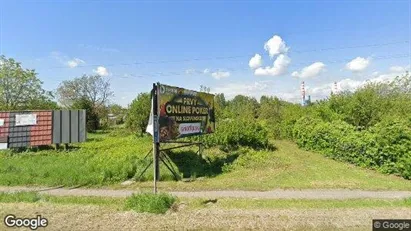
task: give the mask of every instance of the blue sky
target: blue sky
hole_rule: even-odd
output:
[[[259,98],[263,94],[276,95],[284,99],[297,102],[300,96],[299,90],[301,81],[306,81],[307,91],[315,101],[330,94],[332,82],[338,82],[339,89],[354,89],[362,85],[365,79],[380,80],[389,79],[410,67],[410,1],[218,1],[179,1],[175,2],[157,1],[150,2],[146,1],[11,1],[0,0],[1,24],[0,38],[1,46],[0,53],[17,60],[27,68],[35,68],[48,91],[55,89],[61,81],[97,72],[110,79],[115,95],[114,102],[126,105],[140,92],[150,90],[153,81],[198,90],[200,85],[210,86],[212,92],[223,92],[229,98],[237,94],[245,94]],[[248,62],[256,54],[261,55],[262,64],[258,59],[252,69]],[[275,54],[270,58],[269,51]]]

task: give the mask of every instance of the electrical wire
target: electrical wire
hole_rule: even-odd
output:
[[[141,62],[121,63],[114,64],[116,63],[106,64],[97,64],[79,65],[75,67],[77,68],[94,67],[105,66],[103,67],[124,66],[140,65],[151,64],[157,64],[178,63],[198,61],[224,60],[230,59],[249,58],[254,56],[256,54],[247,54],[249,55],[225,56],[218,57],[198,58],[175,60],[150,61]],[[302,53],[319,52],[335,50],[355,49],[357,48],[378,47],[394,45],[401,44],[409,43],[408,39],[407,41],[400,41],[384,43],[368,44],[341,47],[337,47],[321,48],[309,50],[290,50],[289,53],[298,53],[298,54]],[[54,66],[56,67],[45,68],[49,70],[54,69],[66,69],[72,67],[66,66]]]

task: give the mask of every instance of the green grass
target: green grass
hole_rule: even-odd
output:
[[[41,196],[38,193],[34,192],[25,192],[7,193],[1,192],[0,195],[0,203],[9,203],[22,202],[26,202],[33,203],[38,201],[41,200]]]
[[[207,178],[191,182],[160,182],[158,186],[164,190],[210,190],[214,189],[219,190],[237,189],[246,190],[270,190],[278,188],[289,189],[314,189],[318,188],[325,189],[341,188],[354,189],[379,190],[411,190],[411,181],[395,176],[382,174],[372,170],[359,167],[327,158],[320,154],[299,149],[295,144],[289,141],[273,141],[277,150],[273,151],[252,151],[240,156],[227,168],[232,170],[212,178]],[[151,182],[142,182],[127,187],[130,188],[138,188],[151,187]],[[112,186],[115,188],[125,188],[118,186]]]
[[[64,205],[68,204],[75,205],[90,205],[113,209],[118,211],[133,210],[137,212],[164,213],[176,202],[179,204],[185,204],[187,209],[196,209],[207,208],[212,205],[214,208],[229,209],[324,209],[347,208],[388,208],[411,207],[411,198],[405,199],[356,199],[336,200],[326,199],[328,200],[296,199],[248,199],[222,198],[218,199],[216,203],[207,204],[208,199],[202,198],[181,198],[177,199],[167,194],[159,194],[155,195],[150,193],[135,194],[131,197],[123,198],[99,197],[59,196],[52,196],[41,194],[34,192],[20,192],[16,193],[0,193],[0,203],[17,203],[21,202],[28,203],[40,203],[59,204]]]
[[[147,165],[149,160],[144,161],[142,160],[146,154],[151,148],[150,137],[138,138],[132,135],[123,136],[121,133],[114,132],[107,134],[89,134],[89,142],[73,145],[69,151],[62,150],[56,151],[52,149],[36,151],[30,151],[15,153],[8,151],[0,152],[0,185],[43,185],[52,186],[63,185],[67,186],[84,185],[105,185],[120,182],[133,177]],[[153,170],[149,170],[145,176],[148,178],[152,177]],[[171,173],[167,176],[171,179]]]
[[[172,190],[227,190],[231,189],[252,190],[269,190],[278,188],[291,189],[336,188],[379,190],[411,190],[411,181],[391,175],[386,175],[370,170],[326,158],[320,154],[299,149],[294,143],[287,141],[273,141],[274,146],[278,149],[271,151],[259,151],[243,148],[229,152],[214,148],[204,150],[203,156],[196,154],[195,148],[185,148],[169,154],[173,162],[172,166],[179,172],[179,176],[192,179],[192,182],[176,182],[172,180],[172,175],[165,166],[161,164],[161,181],[158,185],[163,191]],[[62,185],[69,186],[82,185],[92,187],[130,188],[151,188],[153,170],[151,166],[140,181],[130,186],[122,186],[118,183],[137,177],[150,160],[142,160],[151,148],[151,141],[150,137],[139,138],[125,133],[118,129],[108,133],[90,134],[88,142],[75,145],[68,151],[43,150],[14,153],[7,151],[0,152],[0,185],[32,185],[53,186]]]
[[[411,199],[395,199],[391,200],[375,199],[358,199],[336,200],[323,200],[301,199],[237,199],[226,198],[222,199],[219,199],[216,205],[217,207],[225,209],[287,209],[291,208],[296,209],[324,209],[347,208],[375,208],[382,207],[386,208],[393,207],[411,207]],[[208,207],[204,205],[203,200],[196,199],[190,202],[192,208],[197,208]]]
[[[137,212],[144,212],[160,214],[164,214],[173,204],[177,199],[173,196],[168,194],[162,193],[157,194],[149,193],[140,193],[138,194],[134,194],[126,199],[125,208],[127,209],[131,209]]]

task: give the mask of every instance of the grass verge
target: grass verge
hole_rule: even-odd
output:
[[[109,208],[120,211],[129,210],[133,210],[137,212],[144,212],[161,214],[166,212],[175,202],[179,205],[185,205],[187,209],[196,209],[207,208],[211,206],[214,208],[229,209],[240,209],[244,210],[261,209],[324,209],[347,208],[397,208],[402,207],[411,208],[411,198],[403,199],[353,199],[339,200],[287,199],[247,199],[225,198],[218,199],[215,203],[211,202],[207,199],[203,198],[180,198],[178,199],[167,194],[159,194],[155,195],[150,193],[135,194],[131,197],[125,198],[98,197],[58,196],[52,196],[41,194],[34,192],[20,192],[16,193],[0,193],[0,203],[17,203],[21,202],[30,203],[44,203],[57,204],[91,205]]]

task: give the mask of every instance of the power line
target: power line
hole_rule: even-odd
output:
[[[388,43],[372,44],[360,45],[344,47],[340,47],[324,48],[310,50],[300,51],[294,51],[294,53],[304,53],[313,52],[320,51],[318,52],[325,51],[335,50],[346,49],[365,48],[368,47],[378,47],[391,45],[402,44],[408,44],[409,42],[407,39],[406,41],[392,42]],[[292,52],[291,50],[290,52]]]
[[[118,78],[125,79],[132,79],[136,78],[143,79],[159,77],[166,77],[185,76],[191,74],[207,75],[203,71],[195,70],[191,70],[190,74],[185,72],[186,71],[180,72],[157,72],[153,73],[135,74],[127,74],[122,76],[118,76]],[[399,54],[373,57],[372,60],[380,60],[395,59],[411,57],[408,53],[402,53],[404,54]],[[228,71],[231,72],[248,71],[252,70],[249,68],[226,68],[222,69],[214,70],[209,70],[209,73],[217,72],[221,71],[222,72]],[[328,61],[327,64],[332,64],[345,63],[352,60],[353,59],[339,59],[341,60]],[[302,65],[310,64],[312,63],[297,63],[297,65],[303,64]],[[58,82],[58,79],[54,79],[54,82]],[[59,80],[63,82],[63,79]]]
[[[245,58],[245,57],[249,58],[254,56],[254,54],[247,54],[249,55],[226,56],[215,57],[203,58],[194,58],[190,59],[172,60],[153,61],[137,62],[128,63],[108,64],[99,64],[79,65],[75,68],[93,67],[97,67],[102,66],[106,67],[119,66],[130,66],[134,65],[155,64],[180,63],[185,62],[200,61],[223,60],[232,59]],[[393,45],[409,43],[407,39],[406,41],[399,41],[386,43],[366,44],[353,46],[339,47],[320,48],[316,49],[308,50],[290,50],[289,53],[299,53],[320,52],[334,50],[340,50],[360,48],[373,47],[379,47]],[[69,66],[54,66],[47,69],[63,69],[70,68]]]
[[[239,68],[227,67],[229,68],[213,69],[208,69],[208,71],[206,74],[204,71],[196,70],[190,70],[190,72],[184,71],[178,72],[174,71],[168,72],[158,72],[138,74],[131,74],[129,73],[121,76],[117,76],[116,78],[125,79],[136,79],[134,78],[143,79],[161,77],[166,77],[185,76],[194,74],[203,75],[211,75],[211,73],[220,72],[226,72],[253,71],[248,67],[243,68]],[[407,53],[403,53],[401,54],[392,54],[380,56],[375,56],[370,59],[372,60],[378,60],[397,59],[411,57],[411,55]],[[330,64],[334,64],[345,63],[353,60],[351,59],[341,59],[326,61],[323,63]],[[311,62],[301,62],[299,63],[295,63],[289,66],[304,65],[308,65],[313,63]],[[66,79],[58,79],[54,78],[53,81],[47,81],[50,82],[60,82]]]
[[[182,72],[161,72],[160,76],[155,74],[157,73],[151,74],[149,73],[145,74],[141,74],[140,73],[139,78],[154,77],[170,77],[174,76],[189,75],[185,72],[181,73]],[[373,60],[384,60],[391,59],[406,58],[411,56],[407,53],[402,53],[404,54],[394,54],[382,56],[377,56],[370,58]],[[220,71],[228,71],[232,72],[243,71],[248,71],[251,69],[249,68],[223,68],[225,69],[217,70],[210,70],[210,73]],[[328,64],[332,64],[345,63],[352,60],[353,59],[338,59],[340,60],[336,60],[325,62]],[[188,74],[205,74],[204,71],[193,70]],[[311,64],[311,62],[309,63],[299,63],[295,64],[298,65],[302,64],[304,65],[308,64]]]

